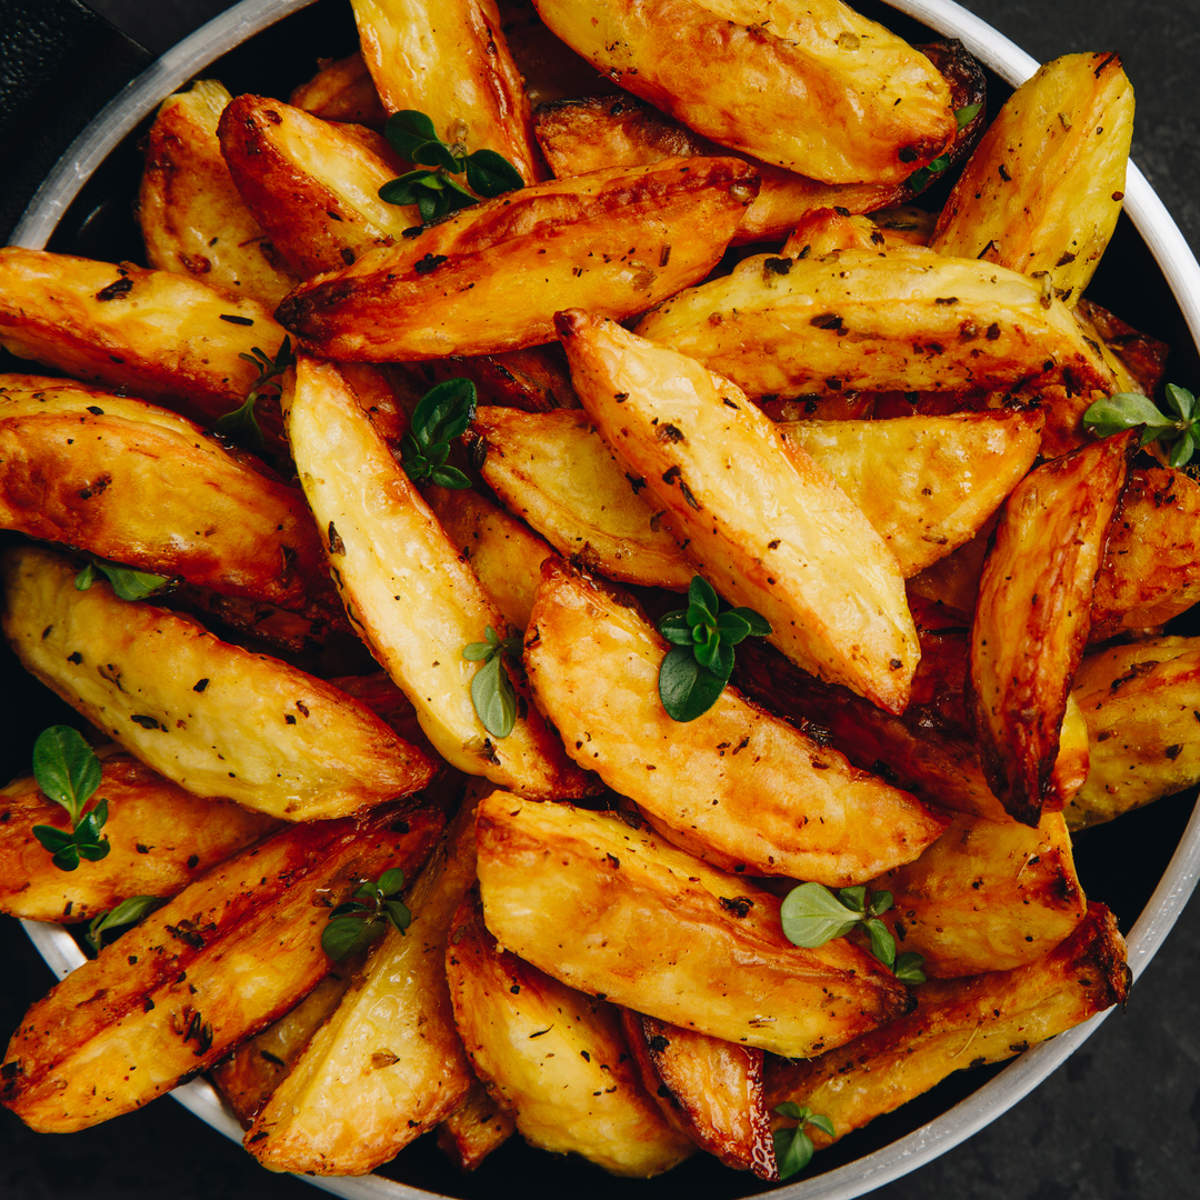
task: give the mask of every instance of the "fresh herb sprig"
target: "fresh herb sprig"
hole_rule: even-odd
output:
[[[215,427],[218,432],[234,438],[242,437],[260,449],[265,443],[255,409],[258,400],[268,394],[278,395],[282,385],[282,375],[297,362],[290,337],[286,335],[273,358],[259,347],[253,347],[250,353],[240,353],[238,357],[257,367],[260,373],[252,383],[242,404],[217,420]]]
[[[100,761],[79,732],[72,727],[59,725],[47,728],[37,737],[33,752],[33,772],[36,783],[46,797],[67,811],[73,828],[69,832],[47,824],[34,826],[32,832],[42,846],[51,853],[54,865],[63,871],[74,871],[82,860],[99,861],[108,855],[110,848],[109,840],[100,835],[107,818],[107,800],[102,798],[85,815],[84,808],[100,785],[102,774]]]
[[[469,153],[461,143],[447,144],[437,134],[432,120],[424,113],[414,110],[402,110],[390,116],[384,129],[387,140],[400,156],[420,167],[384,184],[379,190],[380,199],[395,205],[416,205],[423,223],[427,223],[475,203],[481,198],[491,198],[522,187],[524,182],[517,169],[495,150],[482,149]],[[455,177],[463,175],[466,180],[466,187]]]
[[[412,913],[398,897],[405,884],[404,871],[399,867],[386,870],[374,881],[366,881],[354,891],[350,900],[333,909],[321,937],[322,948],[331,960],[339,961],[364,949],[384,932],[389,923],[403,934],[411,923]]]
[[[919,984],[925,982],[922,956],[913,952],[897,955],[894,935],[879,918],[893,905],[893,895],[887,891],[871,892],[863,885],[839,889],[836,895],[828,888],[816,882],[805,882],[792,889],[782,902],[780,914],[783,933],[793,944],[805,948],[816,948],[836,938],[845,936],[861,924],[867,934],[872,954],[906,984]]]
[[[123,899],[110,910],[100,913],[90,922],[84,939],[94,953],[98,953],[103,945],[104,934],[133,925],[139,921],[164,902],[161,897],[137,895]]]
[[[836,1136],[833,1124],[827,1116],[813,1113],[808,1107],[789,1101],[776,1106],[774,1111],[779,1115],[797,1122],[795,1127],[776,1130],[774,1134],[774,1145],[780,1181],[787,1179],[803,1170],[810,1162],[814,1152],[814,1147],[805,1127],[811,1125],[832,1138]]]
[[[659,623],[659,630],[671,645],[659,669],[658,688],[663,707],[672,719],[681,722],[692,721],[713,706],[731,676],[734,663],[733,648],[748,636],[766,637],[772,631],[769,622],[754,610],[745,607],[723,608],[714,587],[700,576],[694,576],[689,587],[687,608],[666,614]]]
[[[472,677],[470,689],[473,706],[481,722],[489,733],[498,738],[508,737],[514,727],[517,711],[516,693],[504,662],[504,657],[517,658],[521,649],[521,635],[516,633],[503,641],[490,624],[485,631],[485,641],[469,643],[462,651],[462,657],[468,661],[476,661],[482,664]]]
[[[476,389],[472,382],[462,377],[440,382],[424,395],[415,407],[408,430],[401,442],[401,463],[412,481],[418,484],[429,482],[453,489],[464,489],[471,486],[471,481],[462,471],[447,462],[452,442],[464,433],[474,418],[477,400]]]
[[[915,193],[923,192],[935,178],[945,172],[950,164],[950,156],[947,151],[910,175],[906,181],[908,187]],[[982,109],[982,103],[973,103],[955,111],[957,130],[961,131],[971,122]]]
[[[1120,393],[1096,401],[1083,413],[1083,427],[1101,437],[1140,427],[1144,428],[1139,443],[1143,447],[1158,441],[1170,467],[1181,467],[1190,462],[1200,442],[1200,414],[1194,392],[1175,384],[1167,384],[1164,390],[1168,412],[1164,413],[1148,397],[1135,393]]]
[[[142,600],[164,589],[171,582],[169,577],[142,571],[97,559],[93,559],[82,568],[75,578],[75,588],[80,591],[88,590],[99,575],[103,575],[109,582],[115,595],[121,600],[130,601]]]

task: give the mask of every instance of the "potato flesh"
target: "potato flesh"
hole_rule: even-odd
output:
[[[482,803],[477,819],[480,888],[487,926],[500,944],[569,985],[680,1026],[789,1057],[813,1055],[892,1018],[908,1005],[906,990],[867,954],[840,938],[816,950],[801,950],[784,939],[779,924],[779,900],[741,877],[725,874],[614,817],[559,804],[538,804],[497,792]]]
[[[867,520],[823,468],[810,459],[787,453],[778,429],[734,385],[682,355],[647,342],[616,325],[573,310],[560,316],[560,329],[577,391],[590,417],[631,474],[645,480],[646,492],[664,511],[696,567],[729,601],[755,609],[772,624],[771,642],[803,669],[847,686],[888,711],[903,711],[920,651],[896,561]]]
[[[643,617],[582,577],[552,563],[545,568],[527,636],[526,663],[532,690],[578,763],[597,772],[612,790],[633,800],[655,820],[681,832],[702,858],[715,851],[716,861],[756,875],[778,875],[842,886],[863,882],[880,871],[911,860],[940,835],[945,824],[911,796],[850,765],[841,754],[815,742],[784,721],[746,702],[728,686],[708,712],[685,724],[670,719],[658,698],[657,675],[669,646]]]
[[[338,689],[283,662],[220,641],[192,620],[146,603],[120,601],[101,580],[84,592],[75,588],[76,569],[56,555],[40,549],[20,548],[9,551],[2,566],[6,606],[4,630],[26,669],[154,770],[197,795],[227,797],[258,811],[293,821],[341,816],[417,790],[430,781],[433,767],[421,752],[392,733],[382,721]]]
[[[307,82],[296,88],[289,97],[289,103],[327,121],[352,122],[374,128],[382,127],[387,115],[361,53],[357,51],[345,57],[328,62]]]
[[[483,1084],[476,1079],[463,1102],[443,1120],[438,1130],[437,1139],[439,1147],[461,1171],[474,1171],[486,1157],[506,1141],[515,1131],[515,1123],[510,1112],[492,1098]]]

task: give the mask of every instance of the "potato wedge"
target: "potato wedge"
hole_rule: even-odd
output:
[[[505,0],[497,5],[510,52],[524,81],[524,90],[534,111],[542,104],[582,95],[617,93],[616,86],[586,61],[574,53],[548,29],[538,14],[532,0]]]
[[[197,795],[227,797],[258,811],[292,821],[341,816],[418,790],[429,782],[434,768],[420,751],[395,735],[379,718],[338,689],[287,664],[218,640],[193,620],[146,603],[119,601],[106,583],[97,581],[85,592],[75,588],[76,569],[61,557],[36,547],[16,547],[0,560],[5,605],[3,629],[25,667],[97,726],[162,775]]]
[[[236,454],[192,422],[165,409],[60,379],[0,374],[0,528],[14,529],[36,538],[62,543],[148,572],[175,577],[216,592],[315,615],[336,613],[338,607],[315,526],[298,490],[279,481],[248,455]]]
[[[1046,64],[1013,93],[989,127],[955,185],[939,217],[931,248],[950,256],[986,260],[1032,276],[1044,274],[1056,298],[1071,306],[1086,288],[1114,230],[1121,209],[1133,124],[1134,96],[1118,54],[1082,53],[1063,56]]]
[[[640,335],[691,356],[738,384],[751,396],[847,390],[960,391],[976,388],[1000,391],[1060,382],[1071,396],[1110,385],[1112,375],[1061,302],[1044,294],[1038,281],[986,262],[946,257],[922,246],[887,251],[844,250],[825,258],[797,260],[758,255],[745,260],[729,275],[681,292],[644,318],[636,328]]]
[[[1077,302],[1074,310],[1076,318],[1119,362],[1124,371],[1124,376],[1118,375],[1122,390],[1140,391],[1147,396],[1155,396],[1164,381],[1167,361],[1170,351],[1168,344],[1135,328],[1086,297],[1081,297]]]
[[[67,1132],[86,1128],[142,1105],[214,1062],[239,1042],[294,1006],[332,967],[319,941],[331,905],[339,902],[358,880],[397,865],[411,871],[424,859],[444,821],[434,810],[385,808],[364,818],[293,825],[205,876],[69,976],[32,1007],[9,1044],[0,1073],[0,1101],[38,1132]]]
[[[515,349],[553,340],[553,313],[573,304],[615,317],[631,316],[704,276],[715,266],[757,190],[757,177],[744,161],[723,158],[671,160],[645,167],[595,172],[586,177],[535,185],[464,210],[396,246],[366,254],[352,266],[304,283],[278,309],[279,319],[319,353],[353,361],[405,361]]]
[[[716,870],[619,818],[562,804],[533,803],[499,791],[481,803],[477,817],[480,888],[488,930],[507,948],[565,983],[677,1025],[789,1057],[811,1055],[841,1043],[906,1011],[908,1000],[904,986],[867,954],[840,938],[816,950],[799,949],[784,939],[778,920],[779,899],[742,878]],[[573,926],[590,930],[587,938],[562,936],[568,913]]]
[[[228,290],[248,295],[272,309],[296,283],[282,268],[265,231],[245,205],[228,171],[217,137],[217,120],[232,98],[222,84],[211,80],[198,80],[187,91],[176,93],[162,103],[146,139],[145,162],[138,198],[138,217],[150,266],[163,270],[186,273]]]
[[[87,921],[132,895],[172,896],[201,874],[276,828],[273,819],[228,802],[198,798],[180,788],[114,747],[101,751],[102,777],[96,796],[108,801],[108,816],[103,832],[110,845],[108,856],[97,862],[84,862],[73,873],[59,870],[31,831],[36,824],[71,829],[66,811],[43,796],[32,776],[18,779],[0,790],[0,911],[22,918],[65,923]]]
[[[245,295],[235,297],[189,276],[16,247],[0,248],[0,345],[17,356],[58,368],[76,377],[123,389],[209,424],[241,404],[258,376],[258,368],[242,358],[257,347],[274,358],[287,333],[261,304]],[[266,436],[279,435],[279,416],[265,403],[258,412]]]
[[[439,1147],[461,1171],[474,1171],[490,1153],[504,1143],[515,1131],[515,1122],[510,1112],[492,1098],[483,1084],[476,1079],[462,1103],[444,1119],[438,1129],[437,1140]]]
[[[787,454],[778,430],[734,385],[681,354],[654,345],[613,323],[574,309],[559,315],[558,322],[576,388],[587,412],[633,477],[641,478],[699,571],[728,599],[757,610],[773,625],[772,642],[803,669],[845,685],[890,712],[904,709],[919,650],[897,563],[865,518],[823,468],[795,452]]]
[[[462,658],[464,646],[482,640],[489,625],[504,639],[509,628],[470,567],[444,532],[333,365],[301,356],[293,390],[284,397],[288,433],[301,482],[320,528],[324,529],[336,579],[352,623],[395,682],[415,705],[422,728],[440,754],[456,768],[543,797],[581,795],[585,786],[582,775],[566,758],[560,741],[528,701],[524,682],[514,681],[527,707],[507,737],[492,738],[471,703],[470,682],[479,665]]]
[[[1093,591],[1109,523],[1124,487],[1134,435],[1128,432],[1093,443],[1033,470],[1009,497],[984,567],[972,630],[969,697],[980,742],[981,758],[991,787],[1016,819],[1035,826],[1049,789],[1049,779],[1058,751],[1061,725],[1072,678],[1087,640]]]
[[[1126,999],[1129,983],[1124,944],[1112,914],[1101,905],[1093,905],[1069,938],[1047,956],[1020,967],[961,980],[931,981],[917,990],[917,1010],[884,1027],[808,1063],[769,1062],[766,1083],[769,1105],[794,1101],[830,1118],[838,1139],[932,1087],[960,1068],[1004,1060]],[[814,1143],[820,1148],[831,1139],[811,1128]]]
[[[840,754],[726,688],[709,711],[684,724],[669,718],[658,696],[657,676],[668,646],[645,617],[584,576],[551,559],[545,564],[527,635],[525,661],[532,690],[579,765],[594,770],[612,790],[635,801],[652,819],[680,832],[694,852],[738,873],[784,876],[842,886],[860,883],[892,866],[913,860],[942,833],[946,823],[909,795],[854,767]]]
[[[323,62],[315,76],[295,89],[288,98],[291,105],[300,108],[325,121],[351,122],[373,128],[382,128],[387,115],[361,53],[357,51],[343,58]]]
[[[560,348],[556,344],[509,351],[495,355],[455,356],[421,363],[408,368],[420,375],[431,386],[448,378],[468,378],[475,384],[484,402],[531,412],[540,412],[579,407]]]
[[[669,1169],[692,1153],[693,1144],[667,1124],[633,1068],[614,1008],[602,1000],[575,991],[500,948],[484,926],[473,895],[455,913],[446,954],[446,969],[456,1021],[473,1065],[492,1093],[511,1109],[518,1130],[532,1145],[558,1153],[577,1153],[616,1175],[646,1178]]]
[[[929,60],[890,32],[834,0],[811,3],[712,5],[693,0],[534,0],[543,20],[558,37],[624,88],[656,104],[709,139],[825,183],[901,182],[951,142],[956,130],[948,84]]]

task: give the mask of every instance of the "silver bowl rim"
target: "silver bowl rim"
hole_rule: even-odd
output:
[[[108,154],[167,96],[243,41],[316,0],[243,0],[178,43],[127,85],[96,116],[68,148],[33,197],[13,235],[13,244],[42,249],[81,188]],[[842,1167],[769,1191],[772,1200],[851,1200],[895,1180],[942,1155],[1003,1114],[1058,1068],[1099,1026],[1107,1012],[1024,1053],[963,1100],[918,1129]],[[1124,206],[1172,291],[1195,343],[1200,348],[1200,266],[1168,211],[1134,163],[1129,164]],[[1136,981],[1164,940],[1200,880],[1200,806],[1198,802],[1170,862],[1127,938],[1130,968]],[[1031,76],[1039,64],[1011,40],[952,0],[886,0],[888,5],[942,35],[959,39],[969,51],[1013,87]],[[316,1178],[302,1175],[297,1178],[345,1200],[422,1200],[441,1195],[378,1176]],[[209,1083],[198,1080],[175,1089],[170,1095],[207,1125],[240,1143],[243,1129]],[[86,960],[71,935],[59,926],[24,920],[24,928],[45,962],[61,978]]]

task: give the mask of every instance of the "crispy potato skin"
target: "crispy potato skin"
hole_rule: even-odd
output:
[[[641,478],[697,568],[726,598],[759,611],[772,625],[771,641],[801,668],[847,686],[889,712],[904,709],[920,651],[896,561],[866,519],[826,471],[808,456],[786,451],[780,432],[733,384],[679,353],[656,346],[612,322],[572,309],[558,316],[559,330],[584,409],[634,478]]]
[[[515,1122],[510,1112],[492,1098],[483,1083],[476,1079],[462,1103],[443,1120],[437,1131],[438,1148],[450,1158],[459,1169],[465,1171],[474,1171],[487,1156],[505,1142],[515,1131]]]
[[[10,1042],[0,1074],[0,1101],[38,1132],[67,1132],[85,1128],[144,1104],[220,1058],[230,1048],[289,1009],[325,975],[331,965],[319,942],[332,900],[336,903],[357,881],[397,864],[412,870],[428,852],[444,820],[435,811],[383,809],[366,818],[294,825],[204,877],[65,979],[31,1009]]]
[[[456,1022],[475,1070],[494,1096],[511,1108],[517,1129],[531,1145],[558,1153],[575,1152],[617,1175],[646,1179],[671,1168],[691,1153],[694,1145],[667,1124],[633,1068],[614,1008],[602,1000],[576,991],[499,948],[483,924],[476,897],[470,895],[455,914],[445,960]]]
[[[596,771],[612,790],[633,800],[654,819],[681,833],[694,852],[753,875],[779,875],[842,886],[863,882],[873,874],[916,857],[942,833],[946,823],[909,795],[850,765],[841,754],[817,743],[789,724],[746,702],[733,688],[727,688],[708,712],[685,724],[670,719],[657,696],[657,674],[669,646],[642,615],[552,559],[545,565],[526,640],[526,665],[532,689],[579,765]]]
[[[324,62],[314,77],[291,92],[289,104],[302,109],[325,121],[351,122],[373,128],[382,128],[387,116],[361,52],[357,51],[343,58]]]
[[[228,802],[198,798],[174,785],[132,757],[111,749],[102,753],[102,778],[96,797],[107,799],[109,815],[103,830],[111,850],[100,862],[83,862],[75,872],[66,873],[52,865],[50,855],[33,836],[32,827],[38,824],[70,829],[67,813],[43,795],[32,777],[19,778],[0,791],[0,911],[22,918],[66,923],[86,921],[132,895],[172,896],[203,872],[277,828],[273,819]]]
[[[417,364],[409,368],[431,386],[445,379],[466,377],[474,382],[480,395],[487,403],[532,412],[542,412],[579,407],[565,361],[558,346],[552,344],[505,352],[494,355],[456,356]]]
[[[1003,1060],[1126,999],[1130,978],[1122,939],[1113,915],[1101,905],[1090,905],[1087,916],[1061,945],[1044,957],[1017,968],[959,980],[931,981],[918,989],[916,1011],[806,1064],[769,1060],[765,1092],[771,1108],[790,1099],[829,1117],[839,1138],[917,1096],[960,1068]],[[831,1139],[813,1129],[814,1144],[824,1146]]]
[[[3,628],[23,664],[41,681],[152,768],[196,795],[226,797],[275,817],[300,821],[339,816],[421,789],[434,771],[426,756],[393,733],[379,718],[338,689],[285,663],[218,640],[195,621],[146,603],[120,601],[101,580],[82,593],[75,588],[76,568],[55,554],[30,547],[11,549],[0,563],[5,603]]]
[[[757,176],[745,162],[728,158],[692,159],[592,173],[589,177],[537,184],[474,206],[391,248],[366,253],[352,266],[304,283],[279,306],[279,319],[321,354],[352,361],[403,361],[489,353],[540,344],[554,339],[553,313],[574,304],[617,318],[631,316],[703,277],[715,266],[757,191]]]
[[[835,0],[771,5],[762,0],[703,3],[692,0],[534,0],[541,17],[556,35],[625,89],[655,104],[708,138],[825,183],[900,182],[942,150],[956,134],[949,86],[929,60],[898,38]]]
[[[1029,275],[1046,275],[1057,298],[1073,305],[1088,284],[1113,232],[1120,211],[1133,126],[1134,96],[1118,54],[1085,53],[1063,56],[1045,65],[1010,97],[982,138],[940,214],[931,247],[946,255],[987,260]]]
[[[741,877],[722,872],[615,817],[561,804],[537,804],[499,792],[482,802],[477,817],[480,888],[487,927],[502,945],[566,983],[673,1024],[786,1056],[810,1056],[905,1012],[909,1001],[904,987],[865,953],[841,938],[816,950],[799,949],[784,939],[779,923],[779,899]],[[586,939],[568,934],[563,924],[569,913],[572,927],[591,930]]]
[[[138,197],[138,216],[150,266],[191,275],[236,293],[248,295],[273,308],[296,283],[281,267],[263,228],[247,208],[231,178],[217,139],[217,121],[232,97],[219,82],[204,80],[164,101],[146,138],[145,163]]]
[[[338,603],[328,582],[322,547],[301,493],[272,476],[251,456],[232,452],[190,420],[143,402],[54,378],[0,375],[0,527],[83,549],[107,559],[234,596],[315,615],[336,612]]]
[[[1060,732],[1071,680],[1087,641],[1093,590],[1111,517],[1124,487],[1133,433],[1106,438],[1031,471],[1009,497],[984,566],[972,629],[969,695],[979,737],[981,757],[990,785],[1016,819],[1036,825],[1059,748]]]

